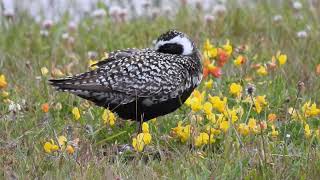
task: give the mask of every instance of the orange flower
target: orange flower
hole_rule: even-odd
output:
[[[272,113],[268,115],[268,121],[272,122],[276,120],[277,118],[276,114]]]
[[[75,150],[74,149],[71,145],[67,145],[66,150],[69,154],[74,154]]]
[[[234,65],[238,66],[239,67],[245,63],[246,62],[246,58],[244,56],[240,55],[234,60]]]
[[[320,65],[319,63],[316,67],[316,74],[319,75],[320,75]]]
[[[43,112],[47,113],[49,110],[49,104],[47,103],[45,103],[41,105],[41,108]]]
[[[261,130],[265,130],[267,127],[267,123],[264,121],[258,123],[260,127]]]
[[[203,78],[206,78],[208,76],[209,72],[209,71],[207,67],[203,67]]]
[[[213,65],[214,64],[210,64],[208,67],[209,73],[213,76],[217,78],[219,78],[222,74],[221,68],[218,67]]]
[[[206,67],[211,63],[209,59],[205,58],[207,59],[204,59],[203,64],[204,67]]]
[[[224,65],[228,60],[229,56],[225,50],[219,48],[218,51],[218,60],[217,62],[219,67],[220,65],[220,67],[224,66]]]

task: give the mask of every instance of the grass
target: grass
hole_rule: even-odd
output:
[[[154,20],[142,18],[125,23],[115,23],[106,18],[99,22],[91,18],[84,19],[79,25],[77,31],[72,33],[75,41],[71,44],[60,38],[67,29],[68,16],[50,29],[48,38],[39,34],[41,27],[24,14],[19,15],[13,20],[2,19],[0,29],[0,73],[6,76],[8,87],[2,90],[10,93],[8,99],[21,105],[21,111],[9,111],[9,103],[5,103],[2,97],[0,105],[0,173],[2,178],[18,177],[24,179],[45,178],[99,179],[104,178],[145,179],[317,179],[320,174],[319,140],[315,131],[320,128],[319,115],[303,121],[295,120],[287,113],[290,106],[299,109],[309,100],[320,104],[319,97],[320,81],[315,68],[320,63],[319,20],[318,10],[309,10],[306,2],[300,12],[302,19],[295,19],[296,13],[286,1],[279,6],[273,2],[266,1],[257,4],[254,8],[238,7],[230,2],[227,13],[208,24],[203,19],[203,11],[194,12],[189,9],[181,9],[174,19],[159,17]],[[224,75],[217,79],[210,77],[202,82],[214,79],[214,89],[206,90],[203,83],[198,89],[212,95],[227,96],[229,107],[240,106],[244,109],[244,116],[238,121],[245,122],[245,117],[249,113],[250,103],[239,102],[228,93],[230,83],[239,82],[244,88],[248,83],[245,78],[251,77],[256,87],[256,95],[266,95],[268,106],[259,114],[252,109],[249,116],[267,122],[267,115],[272,112],[277,114],[279,121],[274,123],[280,134],[275,138],[271,137],[269,123],[267,132],[260,134],[252,134],[238,138],[238,125],[229,128],[228,132],[220,134],[213,145],[205,145],[196,149],[191,143],[198,132],[203,130],[206,121],[197,123],[191,114],[204,117],[202,113],[194,113],[186,104],[175,112],[160,118],[154,123],[149,123],[152,141],[143,152],[116,153],[118,145],[131,144],[136,128],[134,123],[117,120],[115,126],[111,128],[103,124],[101,118],[103,109],[92,105],[87,105],[84,100],[68,94],[55,92],[48,84],[49,75],[42,77],[40,69],[44,67],[61,69],[66,74],[74,74],[88,70],[87,51],[97,51],[100,57],[106,51],[132,47],[149,47],[158,35],[173,28],[183,31],[194,39],[199,48],[203,49],[204,42],[208,38],[215,46],[221,46],[228,38],[234,47],[246,45],[250,48],[245,54],[249,62],[240,69],[235,67],[232,62],[237,52],[223,68]],[[43,146],[45,142],[60,135],[65,135],[70,141],[79,137],[79,146],[73,156],[66,153],[44,153]],[[258,63],[268,63],[279,49],[289,57],[286,64],[265,76],[259,76],[251,66]],[[187,143],[181,143],[171,134],[171,129],[177,126],[180,120],[196,129]],[[71,110],[75,105],[81,109],[81,117],[79,121],[74,121]],[[297,38],[296,32],[306,29],[307,26],[311,27],[306,38]],[[310,125],[313,135],[309,138],[305,137],[304,127],[306,123]],[[298,90],[297,85],[299,81],[304,82],[305,89],[297,97]],[[49,103],[50,109],[48,113],[44,113],[41,108],[42,103]],[[273,16],[280,13],[284,18],[279,22],[273,22]],[[61,103],[63,109],[57,110],[57,103]],[[290,134],[291,138],[286,138],[286,134]]]

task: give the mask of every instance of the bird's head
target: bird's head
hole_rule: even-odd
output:
[[[155,50],[162,53],[174,54],[183,55],[190,55],[194,53],[196,50],[193,41],[188,38],[184,33],[174,30],[169,30],[169,31],[161,35],[160,36],[157,40],[155,44]]]

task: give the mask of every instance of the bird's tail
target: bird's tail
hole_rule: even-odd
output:
[[[56,90],[61,91],[68,91],[75,90],[79,88],[76,82],[70,77],[66,78],[60,79],[50,79],[49,81],[50,85],[52,85]]]
[[[50,79],[49,81],[51,86],[55,87],[56,90],[61,91],[69,92],[77,94],[81,92],[81,91],[96,92],[106,92],[110,91],[110,88],[108,88],[99,82],[97,73],[93,71],[91,71],[85,73],[60,79]],[[79,92],[77,93],[74,92]]]

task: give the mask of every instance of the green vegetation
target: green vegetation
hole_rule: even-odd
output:
[[[159,17],[153,20],[141,18],[127,22],[117,23],[107,18],[100,20],[89,18],[82,20],[75,31],[68,30],[68,17],[50,28],[48,36],[40,35],[41,26],[23,14],[11,19],[2,19],[0,29],[0,75],[4,75],[6,80],[0,78],[0,176],[5,178],[16,177],[23,179],[45,178],[99,179],[103,178],[114,179],[243,179],[317,179],[320,175],[320,106],[319,92],[320,86],[320,57],[320,30],[319,18],[320,9],[309,9],[307,4],[298,12],[285,3],[279,5],[267,2],[259,3],[253,8],[245,7],[240,8],[231,2],[226,13],[209,22],[205,20],[203,12],[182,8],[174,19]],[[91,60],[99,60],[103,53],[118,49],[134,47],[142,48],[152,46],[152,41],[169,29],[175,29],[184,32],[194,39],[201,52],[205,52],[205,43],[208,38],[212,48],[223,47],[228,39],[234,50],[222,68],[223,73],[219,79],[209,74],[198,89],[199,94],[205,92],[204,97],[192,96],[191,104],[199,101],[199,107],[192,105],[185,105],[175,112],[148,123],[152,139],[143,152],[129,151],[119,153],[121,145],[132,143],[132,138],[136,136],[136,123],[116,119],[115,125],[105,124],[102,117],[104,110],[70,94],[57,92],[50,87],[47,80],[53,76],[76,74],[88,70],[88,51],[97,51],[98,57],[91,56]],[[210,96],[227,97],[227,104],[223,113],[213,106],[212,112],[215,116],[215,121],[209,119],[204,107],[204,102],[209,102],[215,106],[216,101],[211,100]],[[220,132],[213,137],[216,142],[195,146],[199,132],[206,132],[208,125]],[[53,144],[58,144],[59,136],[64,135],[75,152],[62,146],[57,151],[46,153],[43,145],[53,139]],[[242,87],[240,95],[235,97],[228,91],[232,82]],[[180,120],[183,127],[189,125],[188,140],[182,144],[183,133],[177,127]],[[279,50],[288,57],[284,65],[279,65],[277,54]],[[247,60],[238,67],[233,62],[240,54]],[[245,94],[249,83],[254,84],[255,92],[252,96]],[[72,113],[74,106],[80,109],[80,119],[75,120],[76,113]],[[232,110],[236,111],[237,119],[234,123],[230,115]],[[212,79],[214,83],[212,89],[204,84]],[[267,74],[257,72],[260,67],[266,67]],[[265,96],[266,103],[257,101],[258,96]],[[211,63],[218,61],[216,57],[207,57]],[[277,20],[273,17],[280,13],[283,19]],[[306,36],[298,35],[298,31],[305,31]],[[259,105],[263,106],[261,112],[256,112]],[[42,67],[50,69],[47,75],[45,71]],[[219,113],[225,116],[219,120]],[[274,121],[270,114],[276,114]],[[224,120],[229,123],[221,125]],[[250,124],[249,117],[254,119]],[[275,56],[274,63],[271,56]],[[239,128],[242,122],[243,129]],[[313,103],[317,104],[314,109]]]

